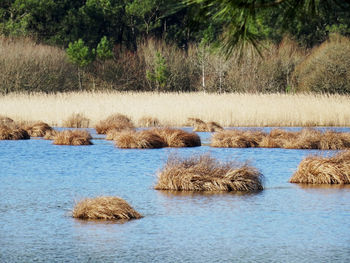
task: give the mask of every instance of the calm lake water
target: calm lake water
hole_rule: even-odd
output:
[[[51,141],[34,139],[25,141],[0,141],[0,262],[349,262],[350,254],[350,187],[308,187],[287,183],[300,161],[308,155],[319,151],[275,149],[233,149],[213,148],[206,146],[182,149],[123,150],[114,147],[113,142],[99,139],[93,140],[94,146],[54,146]],[[242,195],[230,193],[214,194],[175,193],[152,190],[157,178],[156,174],[172,151],[184,156],[209,152],[220,160],[248,160],[265,174],[265,190],[259,193]],[[145,218],[124,223],[89,222],[73,219],[70,214],[75,202],[85,197],[94,197],[102,195],[120,196],[131,204]],[[210,133],[199,133],[205,143],[209,141]],[[324,154],[333,155],[333,151],[323,151]]]

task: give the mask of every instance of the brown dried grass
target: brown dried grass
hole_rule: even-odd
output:
[[[72,213],[72,217],[87,220],[124,220],[139,219],[144,217],[135,210],[124,200],[122,198],[109,196],[100,196],[102,197],[91,198],[87,198],[82,200],[76,204]]]
[[[90,123],[90,121],[84,114],[78,113],[73,113],[64,121],[63,122],[63,127],[76,128],[88,128]]]
[[[154,188],[157,190],[193,191],[256,191],[263,190],[263,186],[262,182],[263,178],[262,174],[255,168],[245,163],[245,164],[233,162],[221,162],[212,157],[208,154],[197,156],[195,155],[188,158],[181,158],[175,155],[170,156],[167,162],[158,175],[158,182]]]
[[[0,115],[0,124],[2,124],[6,125],[14,123],[14,120],[8,117]]]
[[[138,148],[142,149],[149,148],[178,147],[191,147],[200,146],[201,142],[199,136],[194,133],[190,133],[179,129],[163,128],[154,128],[156,129],[145,130],[134,132],[136,131],[125,131],[116,133],[114,138],[116,146],[120,148]]]
[[[27,131],[15,125],[8,125],[0,124],[0,140],[23,140],[30,139],[30,136]]]
[[[134,148],[143,149],[150,149],[167,147],[167,145],[163,139],[162,137],[161,137],[157,134],[152,131],[154,130],[143,130],[138,132],[134,131],[124,131],[115,133],[114,138],[115,144],[117,147],[126,149],[127,148],[136,149]]]
[[[148,116],[144,116],[139,119],[138,124],[141,127],[157,127],[161,125],[159,120],[158,119],[158,118]]]
[[[296,172],[294,174],[290,180],[291,183],[316,184],[350,184],[350,151],[345,151],[338,154],[332,157],[310,156],[301,161]]]
[[[51,130],[46,131],[45,135],[44,135],[43,139],[48,140],[54,140],[57,135],[59,132],[53,129]]]
[[[196,133],[192,132],[192,133],[184,131],[180,129],[166,128],[157,128],[150,131],[160,136],[165,142],[168,148],[169,147],[192,147],[201,146],[201,142],[200,138]]]
[[[100,134],[105,134],[110,130],[120,130],[118,131],[127,130],[133,130],[134,126],[130,119],[126,116],[122,114],[117,113],[117,114],[110,115],[109,117],[104,120],[100,121],[95,127],[97,133]]]
[[[296,132],[295,132],[278,129],[273,129],[268,134],[260,131],[248,130],[227,130],[215,133],[212,137],[211,146],[216,147],[239,148],[259,147],[264,148],[274,148],[297,149],[309,149],[332,150],[350,149],[350,133],[347,133],[331,131],[322,132],[318,130],[310,128],[305,128]]]
[[[235,148],[242,148],[259,147],[259,145],[263,138],[267,135],[261,131],[249,130],[246,131],[242,130],[225,130],[216,133],[212,136],[211,145],[212,147]]]
[[[54,137],[54,141],[53,144],[58,145],[71,145],[75,146],[86,145],[92,145],[92,142],[90,141],[92,138],[88,131],[82,130],[65,130],[60,132]]]
[[[47,131],[53,130],[51,126],[50,127],[47,123],[41,122],[34,122],[36,123],[28,124],[23,126],[23,129],[25,129],[31,137],[44,137]]]
[[[214,132],[221,131],[224,129],[216,122],[205,122],[200,119],[196,118],[188,118],[186,124],[191,126],[194,127],[193,131],[198,132]]]

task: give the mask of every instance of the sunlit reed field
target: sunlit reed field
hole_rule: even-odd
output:
[[[115,113],[126,114],[136,125],[142,117],[150,116],[159,120],[160,124],[170,126],[184,126],[189,117],[202,119],[204,121],[214,121],[225,127],[234,126],[350,126],[350,97],[343,95],[298,94],[294,95],[282,94],[219,94],[197,93],[156,93],[146,92],[142,93],[130,92],[125,93],[117,92],[76,92],[72,93],[42,94],[12,94],[0,96],[0,115],[6,116],[18,121],[43,121],[53,126],[63,126],[64,122],[74,113],[81,113],[90,120],[89,126],[93,127],[101,120]]]

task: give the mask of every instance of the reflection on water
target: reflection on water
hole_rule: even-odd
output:
[[[275,149],[232,149],[210,148],[206,146],[186,149],[124,150],[115,148],[111,141],[94,140],[95,145],[87,147],[56,146],[47,141],[38,139],[27,141],[0,141],[0,262],[330,262],[347,262],[350,255],[350,186],[338,185],[326,186],[322,185],[312,186],[287,183],[300,162],[307,155],[321,151]],[[212,193],[155,191],[156,173],[164,164],[169,154],[174,151],[185,156],[209,151],[220,160],[238,159],[243,161],[248,159],[265,174],[265,190],[257,193]],[[71,218],[70,213],[76,201],[86,197],[93,197],[101,195],[116,195],[128,201],[144,218],[123,223],[117,222],[84,221]],[[210,133],[199,133],[205,142],[210,138]]]

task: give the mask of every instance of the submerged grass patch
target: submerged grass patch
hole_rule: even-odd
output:
[[[296,132],[287,131],[279,129],[273,129],[269,134],[258,130],[227,130],[215,133],[212,137],[211,146],[216,147],[239,148],[257,147],[268,148],[304,149],[336,150],[346,149],[350,148],[350,133],[330,131],[323,132],[315,129],[305,128]]]
[[[105,134],[110,130],[115,130],[119,131],[124,130],[133,130],[134,126],[130,119],[126,116],[118,113],[116,114],[111,115],[104,120],[100,121],[95,127],[97,133],[100,134]]]
[[[91,198],[87,198],[82,200],[76,204],[72,213],[72,217],[87,220],[123,220],[138,219],[143,217],[135,210],[124,200],[122,198],[110,196],[100,196],[102,197]]]
[[[296,172],[294,174],[290,180],[291,183],[314,184],[350,184],[350,150],[342,152],[332,157],[310,156],[301,161]]]
[[[58,132],[54,138],[53,144],[58,145],[71,145],[75,146],[86,145],[92,145],[91,139],[92,139],[91,135],[87,131],[83,130],[63,130],[65,131]]]
[[[154,129],[138,131],[127,131],[116,133],[114,138],[116,146],[120,148],[139,148],[143,149],[148,148],[177,147],[191,147],[200,146],[201,142],[199,136],[194,133],[190,133],[179,129],[163,128],[156,128]]]
[[[245,163],[231,162],[221,162],[208,154],[198,156],[195,155],[188,158],[182,158],[175,155],[170,156],[167,162],[158,175],[158,182],[154,188],[157,190],[194,191],[256,191],[263,190],[263,176],[259,171],[259,170]]]
[[[0,124],[0,140],[23,140],[30,139],[30,136],[27,131],[15,125],[8,125]]]

